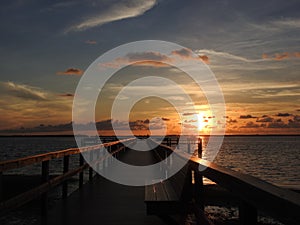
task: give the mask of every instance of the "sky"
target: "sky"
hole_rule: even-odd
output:
[[[263,1],[217,0],[206,1],[198,0],[100,0],[68,1],[6,0],[0,2],[0,116],[0,129],[2,133],[47,133],[67,133],[72,131],[72,105],[76,86],[91,63],[106,51],[129,42],[144,40],[162,40],[176,43],[185,47],[176,55],[183,60],[188,59],[191,50],[198,56],[200,61],[209,67],[217,79],[223,92],[226,105],[226,113],[219,115],[212,114],[202,91],[178,69],[168,65],[155,65],[151,62],[140,65],[132,65],[117,72],[104,88],[98,98],[95,115],[97,126],[104,134],[108,134],[114,124],[122,131],[125,122],[121,112],[118,118],[111,118],[111,107],[114,100],[125,85],[133,80],[143,76],[158,75],[177,82],[186,89],[196,105],[197,113],[190,113],[188,109],[190,102],[186,101],[169,86],[162,88],[165,100],[151,97],[143,99],[135,105],[130,114],[130,128],[138,133],[146,134],[151,124],[155,131],[167,126],[167,133],[178,133],[182,124],[207,135],[214,127],[219,126],[226,129],[226,134],[300,134],[300,18],[299,14],[300,4],[299,0],[267,0]],[[177,115],[173,107],[167,102],[172,99],[187,110],[181,115]],[[144,60],[157,59],[157,53],[149,52],[143,56]],[[152,84],[145,87],[133,87],[139,90],[151,90]],[[162,56],[163,63],[169,63],[166,57]],[[131,99],[123,95],[124,102]]]

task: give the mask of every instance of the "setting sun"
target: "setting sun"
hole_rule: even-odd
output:
[[[205,126],[203,119],[204,115],[203,113],[198,113],[197,116],[197,123],[198,131],[204,130],[203,129]]]

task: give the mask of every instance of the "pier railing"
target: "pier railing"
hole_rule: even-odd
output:
[[[184,151],[175,153],[171,146],[163,145],[161,143],[160,147],[166,152],[160,151],[161,159],[172,153],[176,154],[183,159],[188,161],[190,166],[191,178],[190,182],[193,186],[193,197],[200,210],[205,208],[204,207],[205,190],[203,186],[203,176],[211,180],[228,191],[230,195],[237,199],[239,211],[239,218],[242,225],[252,225],[257,224],[258,212],[262,212],[266,215],[278,220],[286,224],[300,224],[300,194],[296,192],[278,187],[255,177],[237,172],[233,170],[217,165],[214,163],[201,159],[202,151],[201,145],[199,145],[192,157]]]
[[[89,180],[93,180],[93,169],[91,165],[99,167],[100,163],[105,164],[109,157],[100,155],[100,149],[107,148],[111,155],[115,155],[126,147],[124,147],[123,143],[128,142],[132,142],[136,138],[127,139],[100,144],[80,148],[71,148],[64,150],[46,153],[17,159],[0,162],[0,210],[1,214],[21,206],[28,202],[41,196],[42,204],[42,214],[45,214],[47,210],[48,192],[53,188],[59,185],[62,185],[62,197],[65,198],[68,194],[68,183],[65,181],[79,173],[79,187],[83,186],[83,180],[84,170],[89,169]],[[3,192],[4,183],[3,182],[3,172],[14,169],[19,169],[31,165],[41,163],[41,185],[17,195],[9,199],[4,199]],[[49,168],[50,161],[54,159],[58,159],[63,157],[63,173],[50,179]],[[73,170],[69,170],[70,155],[79,155],[79,166]],[[91,160],[95,154],[95,159],[89,164],[85,162],[82,154],[80,153],[89,154]]]

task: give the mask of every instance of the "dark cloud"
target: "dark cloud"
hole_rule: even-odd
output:
[[[70,68],[64,71],[58,72],[57,71],[57,75],[77,75],[79,76],[83,74],[84,72],[83,70],[75,68]]]
[[[235,119],[231,119],[230,117],[230,119],[226,121],[226,122],[230,124],[233,123],[237,123],[237,120]]]
[[[65,97],[74,97],[74,94],[68,93],[64,93],[66,94],[61,94],[58,96]]]
[[[260,125],[255,123],[251,121],[247,123],[246,124],[246,125],[239,127],[242,128],[259,128],[260,126]]]
[[[198,58],[195,58],[195,56],[193,52],[189,49],[183,48],[183,49],[172,51],[171,54],[174,55],[178,56],[185,59],[199,59],[204,62],[204,63],[209,64],[209,59],[207,55],[199,55]]]
[[[256,118],[258,118],[251,115],[240,115],[240,119],[245,119]]]
[[[175,50],[170,53],[173,55],[175,55],[186,58],[191,58],[193,57],[193,53],[190,49],[184,48],[183,48],[179,50]]]
[[[282,117],[285,117],[292,116],[292,114],[288,113],[279,113],[274,116]]]
[[[130,53],[126,55],[126,59],[127,58],[129,62],[142,61],[148,61],[146,60],[153,61],[160,61],[167,62],[172,60],[169,57],[158,52],[154,52],[148,51],[150,52],[136,53]]]
[[[204,63],[209,64],[210,63],[209,58],[207,55],[199,55],[199,57]]]
[[[195,115],[195,113],[191,113],[187,112],[189,113],[183,113],[183,116],[188,116]]]
[[[171,119],[167,118],[162,117],[161,119],[164,121],[171,121],[169,120]]]
[[[255,120],[257,121],[255,122],[272,122],[275,120],[273,118],[269,117],[264,117],[260,119]]]

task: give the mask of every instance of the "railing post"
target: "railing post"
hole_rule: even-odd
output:
[[[251,205],[246,202],[242,201],[239,206],[239,218],[241,225],[253,225],[257,224],[257,209]]]
[[[202,158],[202,139],[200,138],[198,138],[198,158]]]
[[[97,171],[100,171],[100,153],[101,149],[100,147],[98,151],[97,149],[96,156],[96,161],[97,167]]]
[[[195,182],[194,191],[195,202],[199,208],[203,211],[204,211],[204,197],[203,190],[204,192],[203,182],[203,178],[202,174],[197,170],[199,169],[195,169],[194,172],[194,178]]]
[[[64,155],[63,162],[63,172],[64,174],[68,172],[69,170],[69,155],[65,156]],[[67,180],[63,182],[62,191],[62,198],[66,198],[68,195],[68,180]]]
[[[4,192],[3,194],[4,190],[4,186],[3,188],[4,185],[3,178],[3,172],[0,172],[0,203],[3,199],[4,201]]]
[[[89,180],[91,181],[93,178],[93,169],[90,165],[89,170]],[[90,159],[91,165],[93,161],[93,157],[94,151],[90,151]]]
[[[48,192],[45,192],[41,197],[42,202],[41,203],[41,210],[42,224],[46,224],[47,218],[47,214],[48,196]],[[49,179],[49,160],[42,162],[42,176],[41,183],[44,183],[48,181]]]
[[[80,189],[83,185],[83,176],[84,174],[82,170],[79,174],[79,187]],[[80,155],[79,158],[79,166],[82,166],[84,163],[84,159],[82,155],[83,154],[78,154]]]

